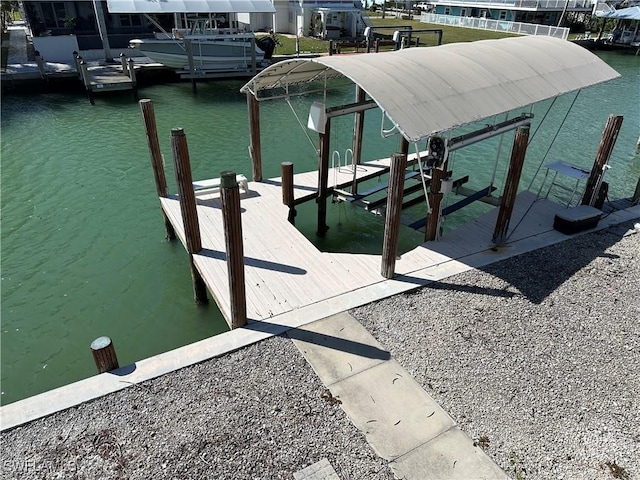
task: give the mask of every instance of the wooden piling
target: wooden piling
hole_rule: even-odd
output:
[[[114,370],[120,367],[119,366],[113,342],[109,337],[103,336],[96,339],[91,343],[90,348],[99,374],[102,373]]]
[[[595,202],[602,179],[604,169],[610,158],[622,124],[623,116],[619,115],[610,115],[604,130],[602,136],[591,172],[586,184],[584,193],[581,204],[592,206]]]
[[[168,191],[164,167],[163,158],[160,150],[153,104],[150,99],[143,99],[139,102],[143,118],[148,144],[152,168],[153,168],[156,189],[158,197],[168,197]],[[166,213],[162,210],[166,232],[166,240],[174,240],[176,237],[175,231]]]
[[[261,143],[260,132],[260,117],[259,102],[251,93],[247,93],[247,99],[249,119],[250,148],[250,156],[252,161],[253,175],[253,181],[258,182],[262,181]]]
[[[294,196],[294,170],[292,162],[281,162],[281,174],[282,196],[283,203],[289,207],[288,221],[295,226],[295,218],[296,214]]]
[[[351,193],[355,195],[357,192],[358,185],[356,180],[355,167],[361,163],[362,151],[363,133],[364,129],[365,111],[362,110],[355,113],[352,146],[353,157],[354,177],[354,181],[351,188]],[[366,93],[360,86],[356,85],[355,100],[356,103],[364,102],[366,98]]]
[[[243,245],[239,187],[236,180],[236,172],[224,171],[221,175],[221,198],[226,251],[226,255],[230,293],[231,329],[242,327],[247,324],[246,307],[246,298]]]
[[[639,178],[633,195],[631,199],[631,204],[634,206],[640,204],[640,178]]]
[[[327,117],[325,127],[325,132],[319,134],[319,141],[318,192],[316,200],[318,206],[317,229],[316,234],[322,238],[328,229],[326,222],[327,210],[328,175],[329,169],[330,143],[330,127],[331,119]]]
[[[189,71],[189,76],[191,80],[192,86],[192,93],[195,94],[197,93],[196,77],[195,72],[195,65],[193,55],[193,47],[191,39],[184,39],[184,43],[185,49],[187,55]]]
[[[256,41],[255,37],[252,36],[251,41],[251,56],[252,74],[254,77],[257,73],[257,68],[256,47]]]
[[[381,272],[382,276],[389,279],[394,276],[396,258],[403,199],[405,173],[407,164],[407,155],[397,153],[392,155],[391,160],[389,179],[387,198],[387,207],[385,217],[385,226],[382,255]]]
[[[410,145],[408,140],[403,136],[401,136],[400,141],[400,153],[406,156],[408,156],[409,151],[409,147]]]
[[[197,304],[207,304],[208,300],[206,286],[193,261],[193,254],[197,253],[202,249],[195,195],[193,188],[189,155],[186,137],[183,128],[172,128],[171,133],[171,138],[175,175],[178,188],[181,212],[184,228],[186,248],[189,255],[190,267],[194,291],[194,298]]]
[[[84,60],[80,61],[81,78],[86,89],[89,100],[91,105],[95,105],[95,102],[88,72],[88,66]]]
[[[429,204],[432,212],[428,213],[425,234],[425,241],[430,241],[437,240],[440,236],[441,208],[444,196],[441,192],[442,181],[447,177],[448,158],[443,161],[443,168],[442,170],[434,168],[431,171],[431,179],[428,196]]]
[[[123,74],[129,76],[128,69],[127,59],[125,55],[121,52],[119,56],[120,61],[121,63]]]
[[[131,81],[132,86],[132,90],[134,98],[134,101],[138,101],[138,92],[136,79],[136,75],[134,66],[134,62],[133,58],[129,58],[128,61],[128,75]]]
[[[499,246],[504,245],[507,239],[509,225],[518,190],[518,186],[520,179],[527,148],[529,136],[529,125],[517,127],[511,155],[509,168],[502,196],[492,242]]]
[[[35,58],[38,69],[39,72],[42,79],[46,80],[47,78],[44,60],[39,51],[35,51]]]

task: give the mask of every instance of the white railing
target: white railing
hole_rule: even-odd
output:
[[[569,28],[558,27],[545,25],[523,23],[464,16],[443,15],[430,13],[423,13],[419,19],[423,23],[454,26],[508,33],[524,35],[538,35],[555,37],[566,40],[569,33]]]
[[[497,8],[506,7],[534,10],[562,10],[566,8],[568,10],[582,10],[591,11],[593,8],[593,2],[590,0],[442,0],[437,3],[440,5],[453,5],[468,4],[480,8],[489,8],[493,7]]]

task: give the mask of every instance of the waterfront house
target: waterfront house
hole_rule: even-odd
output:
[[[433,5],[433,12],[440,15],[475,18],[511,22],[517,22],[529,24],[550,25],[560,25],[569,22],[571,18],[583,19],[592,13],[595,5],[594,0],[434,0]]]
[[[110,56],[117,56],[119,52],[127,48],[131,39],[150,37],[161,27],[169,32],[178,23],[177,12],[187,13],[185,1],[165,0],[161,2],[142,0],[72,1],[40,1],[20,1],[21,10],[32,34],[34,46],[47,61],[73,63],[72,51],[81,52],[85,58],[99,57],[113,48]],[[231,27],[243,31],[268,31],[326,38],[354,37],[362,34],[365,26],[360,13],[362,6],[359,0],[205,0],[196,2],[199,12],[188,10],[189,14],[214,14],[220,27]]]

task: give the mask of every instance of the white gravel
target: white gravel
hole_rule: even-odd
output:
[[[621,236],[632,224],[577,238],[476,271],[470,271],[425,288],[351,311],[498,464],[516,479],[640,479],[640,235]],[[322,399],[323,386],[289,339],[276,337],[233,353],[178,371],[1,434],[2,479],[151,479],[292,479],[293,473],[326,457],[342,479],[393,479],[388,463],[377,457],[340,408]]]
[[[584,236],[474,271],[464,273],[408,294],[400,295],[359,308],[351,312],[457,421],[465,432],[485,447],[488,454],[515,479],[640,479],[640,235],[620,236],[634,225],[630,223]]]
[[[394,478],[386,461],[378,458],[338,405],[328,403],[321,396],[324,390],[321,383],[293,344],[288,338],[275,337],[240,351],[196,365],[3,433],[0,439],[2,454],[2,479],[217,479],[293,479],[293,473],[326,457],[342,479],[363,479],[380,480]]]

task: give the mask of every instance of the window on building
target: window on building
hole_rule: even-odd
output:
[[[445,7],[444,11],[444,15],[450,15],[451,11],[450,7]]]
[[[485,10],[480,10],[480,18],[486,19],[487,17],[487,11]]]
[[[122,14],[118,15],[120,27],[128,27],[141,26],[142,22],[139,15],[134,15]]]
[[[507,18],[507,11],[503,10],[501,10],[499,14],[499,19],[502,20],[506,20]]]
[[[466,8],[462,8],[460,14],[460,16],[464,17],[469,15],[468,14],[468,13]]]
[[[64,2],[42,2],[40,6],[42,13],[42,18],[46,28],[64,28],[64,20],[67,14]]]

